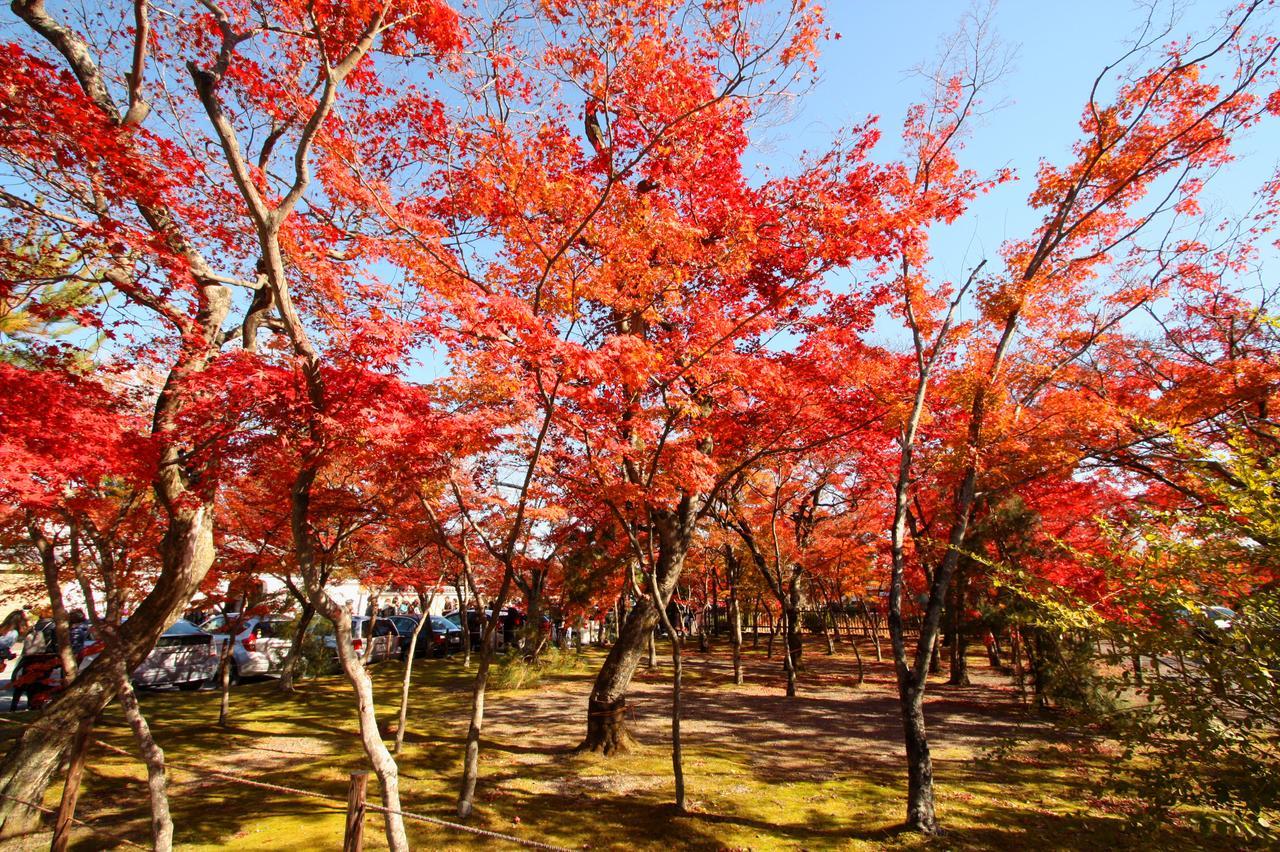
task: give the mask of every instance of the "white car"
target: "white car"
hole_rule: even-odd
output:
[[[365,658],[366,663],[384,660],[399,652],[400,644],[400,637],[393,622],[389,618],[379,617],[373,625],[373,634],[370,638],[370,619],[366,616],[352,616],[353,644],[358,657]],[[322,620],[323,627],[319,628],[324,645],[336,655],[336,637],[333,626],[326,620]]]
[[[213,636],[184,620],[180,620],[165,630],[150,653],[133,672],[131,679],[138,686],[149,688],[174,685],[183,690],[196,690],[213,678],[218,666],[219,658]],[[80,661],[81,666],[88,665],[100,652],[102,645],[93,638],[91,630]]]
[[[292,644],[292,625],[291,620],[275,616],[250,616],[241,621],[233,643],[230,677],[232,683],[238,683],[243,676],[279,676]],[[235,628],[239,615],[235,613],[212,616],[200,626],[203,630],[213,635],[213,640],[219,659],[228,640],[228,632]]]

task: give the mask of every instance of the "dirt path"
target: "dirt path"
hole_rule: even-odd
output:
[[[725,650],[687,654],[683,739],[690,750],[704,753],[726,748],[748,756],[754,772],[762,778],[782,780],[817,780],[866,761],[894,767],[901,765],[901,732],[893,671],[889,661],[878,663],[864,651],[867,678],[862,686],[855,686],[856,663],[845,647],[835,657],[808,649],[796,698],[786,698],[780,661],[755,652],[744,654],[745,684],[732,685],[732,667]],[[943,759],[949,754],[969,756],[1006,738],[1051,735],[1051,725],[1025,715],[1009,678],[974,659],[970,663],[972,687],[948,687],[942,677],[930,684],[926,708],[934,755]],[[492,701],[485,731],[491,741],[515,745],[512,762],[528,766],[553,761],[580,742],[592,678],[586,676]],[[670,671],[667,659],[657,671],[639,670],[629,699],[632,732],[646,745],[665,747],[670,737]],[[622,793],[630,783],[647,786],[649,781],[618,779],[614,782]]]

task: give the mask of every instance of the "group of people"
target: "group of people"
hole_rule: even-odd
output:
[[[366,616],[372,619],[375,615],[380,618],[386,618],[397,615],[419,616],[420,614],[416,603],[412,603],[408,597],[402,601],[399,597],[393,597],[390,602],[379,608],[375,608],[376,598],[371,598],[366,609]]]
[[[6,663],[17,656],[14,646],[30,632],[30,619],[25,609],[15,609],[0,624],[0,662]]]
[[[5,669],[11,660],[18,659],[10,676],[11,691],[10,712],[16,711],[22,698],[26,696],[29,708],[42,704],[57,687],[52,682],[61,665],[53,619],[46,617],[34,617],[26,609],[14,609],[0,624],[0,670]],[[75,609],[68,613],[68,628],[71,650],[77,661],[86,644],[89,631],[89,622],[83,610]],[[21,656],[16,650],[21,642]]]

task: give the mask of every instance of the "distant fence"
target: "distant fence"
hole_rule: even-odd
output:
[[[832,633],[836,641],[841,642],[853,637],[870,641],[890,642],[891,637],[886,614],[873,610],[866,612],[850,612],[846,609],[807,608],[800,611],[800,620],[802,632],[813,635],[824,635],[823,625]],[[761,617],[752,618],[749,610],[742,613],[742,629],[745,637],[764,637],[781,629],[780,619],[774,615],[771,626],[768,619]],[[729,634],[731,627],[728,610],[722,606],[705,612],[709,632],[717,636]],[[919,636],[921,618],[918,614],[906,616],[904,634],[909,637]]]

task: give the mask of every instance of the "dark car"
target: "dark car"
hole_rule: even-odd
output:
[[[415,657],[435,656],[442,657],[462,649],[462,631],[457,625],[440,616],[428,616],[428,622],[422,628],[415,651]],[[419,615],[396,615],[389,618],[400,636],[400,657],[403,661],[407,656],[413,632],[419,622]]]
[[[498,647],[515,645],[526,620],[526,616],[515,608],[507,607],[502,610],[499,615],[500,630],[495,634],[495,643]],[[481,641],[482,626],[479,612],[468,609],[467,614],[470,636],[470,647],[478,648]],[[453,611],[442,616],[460,629],[462,622],[461,612]],[[491,615],[491,611],[486,611],[486,615]]]

